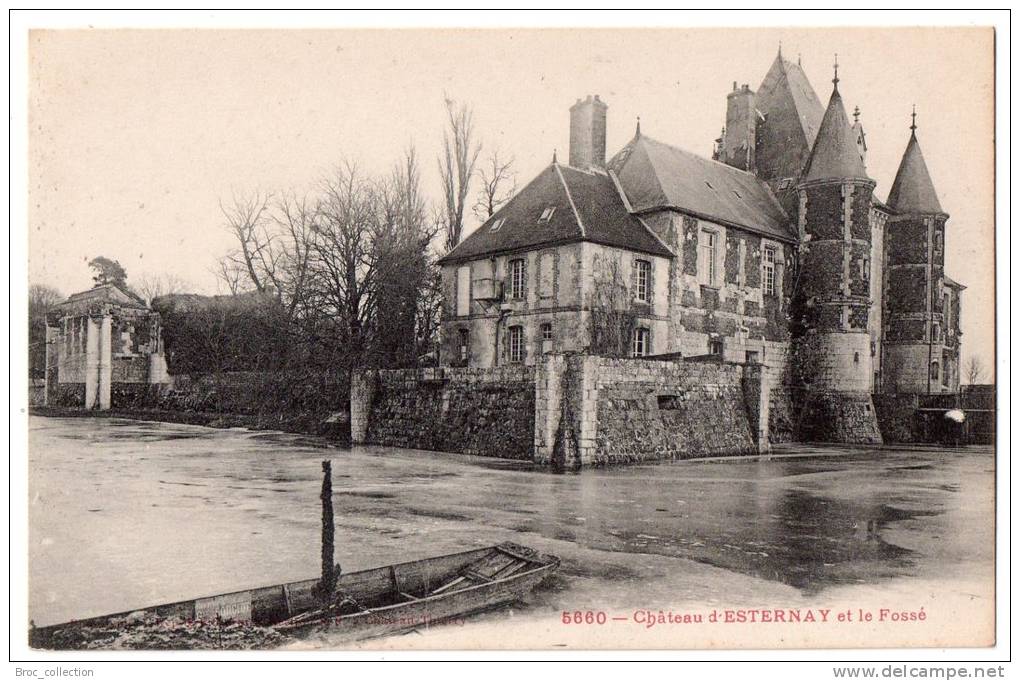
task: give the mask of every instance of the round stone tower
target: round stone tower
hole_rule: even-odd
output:
[[[947,295],[944,269],[945,233],[948,216],[942,209],[916,136],[916,122],[912,120],[910,137],[889,195],[888,205],[894,212],[886,227],[885,335],[882,392],[926,394],[950,391],[958,354],[952,345],[951,307],[945,300]]]
[[[855,443],[881,443],[881,439],[871,397],[873,375],[871,339],[868,329],[871,265],[871,234],[870,215],[875,182],[868,177],[839,92],[837,75],[833,80],[833,91],[804,171],[797,188],[799,196],[800,268],[797,296],[801,318],[796,320],[797,336],[794,347],[794,362],[805,389],[805,407],[802,413],[801,436],[807,440]]]

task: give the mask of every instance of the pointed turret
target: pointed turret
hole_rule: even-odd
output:
[[[885,305],[883,320],[888,335],[883,342],[883,366],[895,368],[884,374],[882,390],[886,392],[927,394],[953,391],[958,381],[959,348],[955,332],[947,333],[955,316],[950,302],[946,302],[945,251],[948,216],[941,207],[916,136],[916,111],[912,115],[911,134],[889,196],[889,206],[894,212],[887,220],[884,246],[886,270],[883,294]]]
[[[870,218],[875,183],[866,176],[862,159],[839,93],[837,69],[832,94],[798,187],[801,277],[794,303],[794,350],[805,358],[805,392],[801,436],[808,440],[853,443],[881,443],[881,437],[870,394],[873,384],[873,371],[870,329],[872,233]]]
[[[941,206],[922,153],[916,134],[916,113],[913,112],[910,138],[900,164],[888,198],[888,204],[895,212],[906,214],[931,214],[944,213]]]
[[[838,69],[833,81],[833,90],[810,155],[802,180],[806,182],[836,179],[867,179],[865,168],[861,158],[856,140],[845,110],[838,88]]]

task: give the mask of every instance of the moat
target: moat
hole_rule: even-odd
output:
[[[249,587],[316,576],[319,566],[320,460],[332,459],[337,558],[347,572],[513,540],[563,558],[561,572],[535,591],[525,607],[475,618],[463,626],[480,627],[510,617],[520,624],[557,621],[562,611],[591,607],[628,613],[641,608],[811,607],[819,604],[881,599],[914,603],[929,596],[987,607],[992,599],[994,532],[994,454],[991,448],[846,450],[792,447],[773,459],[661,463],[557,475],[511,461],[379,447],[333,448],[303,436],[114,419],[32,418],[29,432],[30,617],[39,625]],[[412,640],[413,644],[443,646],[444,632],[437,630]],[[531,632],[547,645],[573,634],[548,629]],[[329,645],[328,637],[308,645]]]

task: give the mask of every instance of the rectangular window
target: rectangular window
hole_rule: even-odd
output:
[[[540,217],[539,222],[546,222],[550,221],[554,214],[556,209],[555,207],[546,207]]]
[[[718,234],[713,231],[702,229],[699,234],[698,253],[698,273],[699,283],[710,286],[715,286],[717,281],[716,270],[716,254],[718,238]]]
[[[650,336],[648,328],[635,328],[633,335],[632,357],[643,357],[650,354]]]
[[[553,351],[553,331],[551,323],[543,323],[540,328],[542,344],[542,353],[549,353]]]
[[[651,262],[644,260],[636,260],[634,264],[634,296],[635,300],[646,303],[651,302]]]
[[[494,221],[491,225],[490,230],[492,232],[496,232],[500,230],[504,223],[505,219],[503,218],[499,218]]]
[[[525,260],[521,259],[515,259],[510,261],[510,299],[523,299],[525,294]]]
[[[943,314],[946,328],[949,333],[953,327],[952,324],[952,313],[950,293],[946,292],[943,297]]]
[[[762,271],[763,291],[765,295],[775,295],[775,248],[765,247],[762,252]]]
[[[467,316],[470,312],[470,283],[471,271],[470,266],[465,265],[457,268],[456,293],[456,316]]]
[[[523,327],[519,326],[513,326],[508,329],[509,361],[512,363],[520,363],[524,361],[524,338]]]
[[[709,353],[712,355],[722,357],[724,348],[723,341],[719,339],[709,339]]]
[[[750,351],[746,351],[746,364],[759,364],[759,355],[758,351],[752,351],[748,350]]]
[[[459,350],[460,362],[467,363],[469,356],[469,331],[466,329],[459,329]]]

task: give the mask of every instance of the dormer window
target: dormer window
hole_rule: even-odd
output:
[[[549,222],[553,216],[556,209],[555,207],[548,207],[543,210],[538,222]]]
[[[505,222],[505,218],[499,218],[492,223],[490,227],[490,232],[498,232]]]
[[[785,178],[780,181],[779,185],[779,189],[782,190],[789,189],[792,184],[792,178]]]

